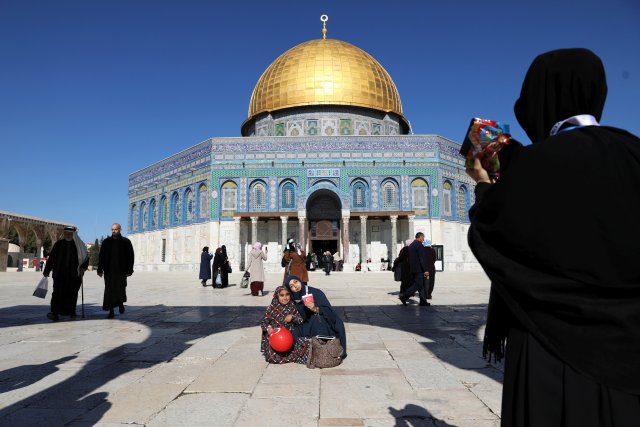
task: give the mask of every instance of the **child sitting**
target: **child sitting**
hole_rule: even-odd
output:
[[[269,339],[270,334],[277,328],[283,327],[292,331],[295,324],[301,324],[303,320],[291,298],[290,292],[286,287],[280,286],[275,289],[271,303],[267,308],[265,315],[261,323],[262,332],[261,349],[267,362],[278,364],[293,362],[304,364],[307,362],[309,346],[306,338],[299,338],[295,340],[291,349],[285,352],[277,352],[270,346]]]

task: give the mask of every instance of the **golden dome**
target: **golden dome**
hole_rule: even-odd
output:
[[[400,116],[402,122],[406,124],[398,91],[389,74],[372,56],[354,45],[334,39],[317,39],[302,43],[290,49],[278,57],[264,72],[255,86],[250,103],[246,123],[258,114],[293,107],[317,105],[343,105],[368,108],[384,112],[392,112]]]

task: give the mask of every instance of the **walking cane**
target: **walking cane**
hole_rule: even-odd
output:
[[[84,300],[83,283],[83,276],[81,279],[81,298],[82,316],[83,320],[85,318],[84,305]]]

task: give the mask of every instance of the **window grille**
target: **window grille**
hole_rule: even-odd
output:
[[[452,205],[451,192],[452,186],[449,181],[445,181],[443,185],[443,193],[442,197],[443,203],[443,214],[446,216],[452,216]]]
[[[289,209],[294,208],[294,187],[292,183],[286,183],[282,188],[282,201],[281,206],[285,209]]]
[[[386,209],[397,207],[397,190],[395,184],[389,181],[388,181],[383,184],[382,188],[383,196],[383,208]]]
[[[253,211],[259,210],[263,210],[265,207],[265,186],[261,183],[256,183],[252,188],[251,194],[252,196],[252,202],[251,206]]]
[[[467,192],[465,187],[464,186],[460,186],[458,190],[457,199],[457,216],[462,219],[466,217],[467,209],[466,202],[467,196]]]
[[[199,188],[199,217],[203,219],[209,217],[209,210],[208,191],[206,185],[201,185]]]
[[[237,210],[237,192],[236,188],[222,188],[222,210]]]
[[[366,208],[366,188],[362,182],[357,182],[353,188],[353,208]]]

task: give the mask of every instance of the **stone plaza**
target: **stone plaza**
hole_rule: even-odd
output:
[[[503,365],[491,365],[481,357],[483,331],[489,292],[489,280],[480,272],[439,272],[436,277],[436,288],[431,307],[418,307],[417,300],[405,307],[397,299],[399,284],[393,281],[392,272],[336,273],[311,272],[310,284],[322,288],[345,322],[349,354],[341,366],[330,369],[309,369],[302,365],[272,365],[265,362],[259,350],[261,329],[258,325],[282,275],[268,272],[264,297],[251,297],[247,289],[239,288],[241,273],[233,272],[228,289],[203,288],[193,272],[137,272],[129,279],[127,311],[110,321],[101,309],[104,282],[89,270],[84,282],[84,320],[78,298],[78,320],[52,323],[44,316],[49,310],[50,293],[44,301],[31,295],[40,277],[39,273],[10,271],[0,276],[0,425],[103,426],[120,425],[177,426],[499,426]]]

